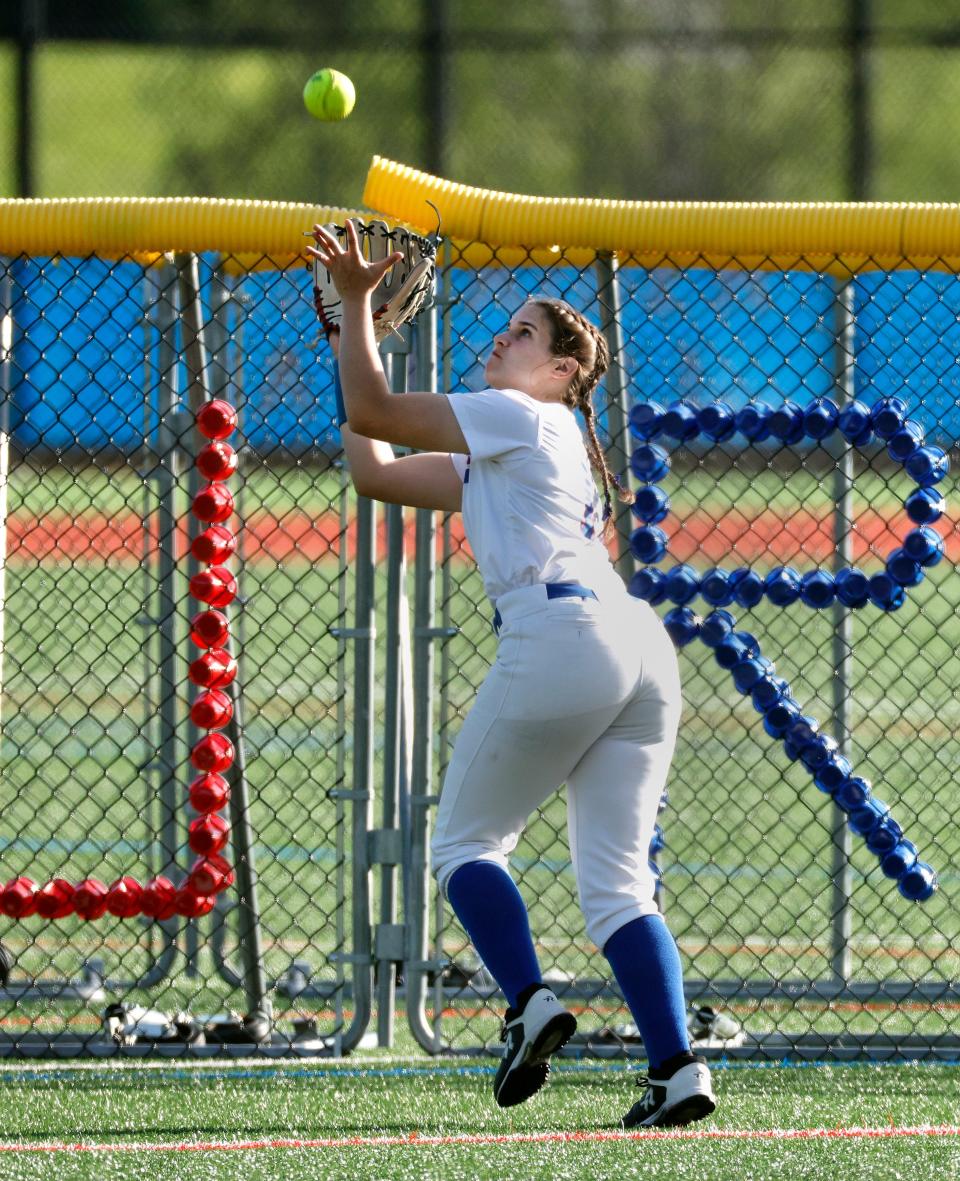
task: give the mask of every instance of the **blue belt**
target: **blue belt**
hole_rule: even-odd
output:
[[[546,596],[548,600],[563,598],[595,599],[599,598],[593,590],[577,583],[569,582],[545,583]],[[493,620],[493,630],[498,635],[502,624],[502,618],[499,610],[495,609]]]

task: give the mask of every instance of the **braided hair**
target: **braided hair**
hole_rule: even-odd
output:
[[[562,300],[537,297],[528,301],[543,310],[550,324],[554,356],[571,357],[577,362],[578,367],[563,396],[564,404],[582,413],[587,433],[587,450],[590,463],[601,479],[604,505],[603,518],[606,526],[610,526],[612,515],[612,489],[616,488],[618,499],[629,503],[634,497],[609,468],[597,434],[595,412],[591,396],[610,363],[609,349],[603,334],[577,310]]]

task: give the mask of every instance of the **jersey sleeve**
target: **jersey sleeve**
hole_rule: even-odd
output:
[[[535,401],[518,392],[488,389],[480,392],[448,395],[448,400],[462,431],[472,457],[478,460],[494,459],[516,451],[535,448],[539,445],[540,418]]]
[[[449,453],[449,456],[456,472],[462,483],[467,483],[469,479],[469,468],[470,456],[462,453]]]

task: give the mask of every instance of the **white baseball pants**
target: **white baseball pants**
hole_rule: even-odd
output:
[[[481,859],[506,867],[529,817],[555,789],[566,782],[571,856],[589,937],[601,949],[617,929],[635,918],[657,912],[648,854],[659,802],[672,759],[681,706],[678,666],[673,644],[651,606],[618,589],[596,600],[573,598],[548,599],[542,584],[509,591],[496,602],[503,621],[497,657],[461,729],[445,778],[432,842],[433,868],[442,888],[457,867]]]

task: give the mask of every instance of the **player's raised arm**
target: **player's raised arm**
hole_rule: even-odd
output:
[[[461,429],[445,396],[432,393],[414,393],[396,397],[390,393],[377,350],[372,321],[371,296],[388,270],[403,257],[399,251],[374,261],[364,258],[355,224],[347,221],[346,245],[342,248],[332,233],[317,224],[312,232],[317,245],[308,249],[330,272],[340,296],[342,309],[340,349],[340,370],[347,421],[355,434],[421,450],[467,453],[468,448]]]
[[[429,453],[397,457],[389,443],[355,433],[347,423],[338,373],[337,377],[338,411],[342,441],[352,481],[358,494],[389,503],[396,503],[418,508],[435,509],[448,512],[461,510],[462,482],[447,453]],[[327,335],[335,356],[339,355],[340,329],[334,327]]]

